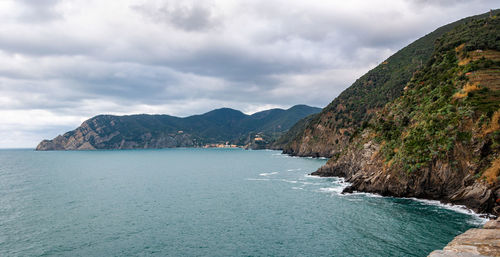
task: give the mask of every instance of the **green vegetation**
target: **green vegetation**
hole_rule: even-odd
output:
[[[388,103],[401,96],[406,85],[415,74],[421,72],[428,62],[433,62],[437,60],[431,60],[435,47],[452,49],[464,42],[468,42],[466,49],[494,49],[500,40],[487,30],[478,31],[484,40],[475,40],[476,36],[465,33],[458,32],[446,41],[438,41],[441,36],[456,27],[460,27],[468,21],[487,17],[489,13],[466,18],[439,28],[402,49],[354,82],[350,87],[345,90],[307,124],[300,133],[286,134],[279,141],[284,148],[298,148],[304,138],[316,136],[320,142],[326,144],[333,135],[341,139],[342,143],[335,146],[326,145],[323,147],[336,149],[335,152],[341,150],[349,140],[344,139],[357,134],[357,130],[366,122],[372,119],[375,113],[380,110]],[[440,69],[446,69],[447,63],[443,63]],[[469,67],[474,70],[479,67]],[[493,13],[500,13],[496,9]],[[298,152],[296,149],[290,152]],[[306,144],[315,143],[311,141]],[[435,46],[436,39],[438,43]]]
[[[454,33],[452,39],[445,41],[440,41],[439,38],[445,33],[456,27],[456,31],[462,31],[463,23],[467,20],[461,20],[456,22],[442,27],[418,40],[399,51],[395,54],[360,78],[351,86],[340,94],[337,98],[324,109],[323,113],[330,112],[334,112],[336,121],[335,126],[338,128],[349,126],[359,126],[364,121],[368,120],[373,116],[366,110],[383,108],[389,102],[395,99],[401,95],[405,86],[410,80],[415,72],[419,71],[426,62],[428,62],[432,55],[435,47],[452,49],[464,42],[468,42],[467,49],[493,49],[500,44],[500,40],[494,36],[489,30],[494,29],[494,26],[489,26],[487,30],[481,30],[481,35],[484,40],[478,41],[476,36],[466,32],[458,33]],[[339,110],[338,105],[344,105],[346,110]],[[319,116],[315,121],[319,121]],[[437,40],[438,44],[434,45]],[[443,65],[441,68],[446,69]]]
[[[316,113],[317,114],[312,114],[300,120],[294,125],[286,132],[286,136],[282,136],[276,139],[273,143],[274,146],[278,147],[285,144],[289,141],[289,138],[295,139],[296,138],[303,132],[305,128],[311,121],[311,120],[315,118],[318,114]]]
[[[162,146],[202,146],[209,144],[227,143],[242,145],[252,142],[257,135],[265,140],[257,143],[265,145],[286,131],[295,123],[306,116],[319,112],[322,109],[303,105],[297,105],[287,110],[273,109],[260,112],[251,115],[247,115],[239,111],[227,108],[218,109],[201,115],[196,115],[182,118],[165,115],[131,115],[125,116],[99,115],[84,122],[88,127],[82,126],[63,135],[64,138],[68,139],[77,137],[89,143],[97,149],[113,149],[120,148],[122,144],[126,143],[136,148],[148,148],[151,143]],[[78,133],[84,135],[79,137]],[[84,143],[79,141],[80,145]]]
[[[493,60],[489,60],[483,57],[463,65],[458,65],[473,52],[481,54],[484,49],[492,53],[500,50],[500,18],[487,18],[468,22],[457,27],[436,41],[436,50],[426,65],[421,71],[417,72],[409,83],[403,96],[388,104],[368,126],[376,132],[375,140],[382,144],[381,152],[388,162],[410,172],[426,167],[436,160],[447,160],[452,166],[454,162],[451,157],[455,148],[460,145],[470,149],[477,142],[483,139],[496,141],[498,130],[488,131],[484,128],[491,127],[493,121],[498,123],[498,119],[494,120],[494,115],[500,107],[500,90],[499,86],[500,76],[500,62]],[[494,143],[493,148],[498,147],[498,143]]]

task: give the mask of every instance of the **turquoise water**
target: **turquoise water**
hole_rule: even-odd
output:
[[[287,157],[276,151],[248,151],[236,149],[167,149],[161,150],[88,151],[70,152],[37,152],[30,150],[0,150],[0,256],[425,256],[432,250],[443,247],[456,235],[481,223],[477,217],[435,205],[409,199],[382,198],[364,194],[339,195],[344,185],[340,179],[311,177],[306,175],[324,164],[325,160]]]

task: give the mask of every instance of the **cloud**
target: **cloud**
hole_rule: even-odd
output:
[[[0,147],[26,146],[33,147],[43,138],[51,138],[79,125],[83,120],[98,114],[163,113],[184,116],[201,113],[225,106],[249,113],[272,107],[286,108],[298,103],[316,106],[325,106],[361,75],[407,44],[441,26],[467,16],[478,14],[499,6],[495,1],[423,1],[417,0],[395,1],[330,1],[312,0],[308,1],[260,0],[237,1],[217,0],[210,1],[136,0],[112,1],[84,0],[60,0],[22,1],[6,0],[0,2],[0,98]],[[15,138],[6,136],[16,134]]]
[[[218,18],[216,15],[213,4],[206,1],[201,2],[197,1],[186,1],[182,2],[176,1],[165,1],[158,4],[143,4],[131,7],[135,10],[142,14],[145,18],[150,19],[155,22],[167,23],[179,29],[190,31],[203,31],[214,27],[218,25]]]
[[[20,20],[26,22],[34,23],[47,22],[62,18],[62,15],[56,10],[57,6],[60,2],[60,0],[38,0],[34,1],[30,0],[18,0],[18,2],[22,4],[22,11],[19,17]]]

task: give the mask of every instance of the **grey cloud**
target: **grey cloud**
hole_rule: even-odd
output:
[[[460,4],[468,2],[470,2],[470,0],[409,0],[412,2],[418,5],[424,6],[425,5],[430,6],[428,5],[443,6],[448,6],[456,4]]]
[[[161,6],[156,6],[149,4],[138,5],[131,7],[145,17],[157,22],[161,22],[168,23],[180,29],[188,31],[202,31],[218,25],[218,19],[215,17],[212,6],[200,2],[193,5],[183,5],[176,1],[165,1]]]
[[[61,19],[62,15],[56,11],[55,7],[62,0],[18,0],[18,2],[23,4],[25,8],[24,7],[24,12],[21,16],[20,19],[25,22],[35,23],[52,21],[54,20]]]
[[[273,61],[265,56],[257,56],[251,53],[246,52],[243,50],[215,47],[211,48],[206,48],[199,51],[185,59],[172,62],[168,64],[174,68],[184,72],[190,72],[206,76],[221,77],[232,81],[241,82],[245,81],[255,83],[273,83],[273,81],[266,76],[273,74],[304,71],[314,69],[316,65],[313,63],[304,59],[287,62],[280,60]]]
[[[352,12],[335,6],[339,3],[324,2],[319,7],[304,1],[253,1],[234,3],[234,9],[216,3],[161,1],[157,4],[130,5],[118,10],[107,9],[99,10],[101,1],[75,2],[82,11],[75,14],[61,13],[59,0],[31,1],[26,0],[18,5],[22,9],[18,21],[5,20],[0,31],[0,111],[16,112],[11,116],[32,115],[29,110],[42,110],[48,112],[47,119],[58,117],[73,117],[57,122],[54,128],[44,123],[38,128],[60,134],[69,127],[79,125],[80,119],[102,113],[116,113],[120,114],[141,112],[189,115],[224,106],[250,111],[269,106],[287,107],[300,103],[323,107],[358,77],[402,47],[438,27],[457,19],[487,11],[496,4],[492,1],[475,1],[456,4],[409,0],[400,2],[403,7],[385,6],[374,8],[372,0]],[[36,128],[25,132],[27,140],[32,140],[43,133]],[[3,126],[0,120],[0,135],[13,127],[25,125]],[[102,8],[120,8],[114,1],[105,3]],[[74,15],[91,13],[90,18]],[[0,143],[0,147],[9,143]]]

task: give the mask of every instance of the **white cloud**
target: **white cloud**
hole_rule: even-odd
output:
[[[273,107],[288,107],[300,103],[323,107],[358,77],[399,49],[416,39],[445,24],[467,16],[485,12],[499,5],[493,1],[424,1],[418,0],[396,1],[323,1],[319,0],[301,1],[240,1],[218,0],[203,1],[145,0],[106,1],[90,0],[54,0],[28,1],[0,0],[0,125],[0,147],[33,146],[43,138],[51,138],[79,125],[83,119],[99,114],[163,113],[182,116],[201,113],[224,106],[251,112]]]

